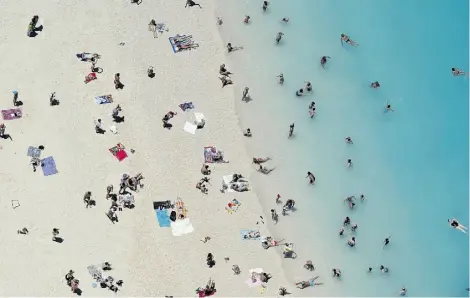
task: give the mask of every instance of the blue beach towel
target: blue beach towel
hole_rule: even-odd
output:
[[[41,154],[41,150],[38,148],[31,146],[28,149],[27,156],[32,157],[39,158]]]
[[[260,240],[261,238],[261,236],[259,230],[240,230],[240,235],[241,233],[242,240]]]
[[[44,176],[46,176],[53,175],[58,173],[55,162],[52,156],[46,158],[41,161],[41,166]]]
[[[164,210],[156,210],[156,214],[158,222],[160,227],[170,227],[170,219],[169,217],[166,209],[162,209]]]

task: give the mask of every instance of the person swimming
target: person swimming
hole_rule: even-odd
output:
[[[384,265],[380,265],[379,268],[382,273],[388,273],[389,271],[389,269],[388,268],[383,266]]]
[[[377,81],[373,82],[370,84],[370,87],[376,89],[380,87],[380,83]]]
[[[347,162],[347,166],[348,168],[352,167],[352,159],[348,159]]]
[[[356,243],[356,241],[355,237],[352,237],[349,241],[348,239],[348,244],[350,247],[354,247]]]
[[[347,35],[342,33],[341,36],[341,43],[343,46],[343,41],[350,45],[354,46],[355,47],[359,46],[359,44],[358,44],[354,41]]]
[[[285,34],[281,32],[278,32],[276,36],[276,44],[279,44],[281,40],[283,35]]]
[[[386,108],[385,112],[391,111],[394,112],[394,110],[392,109],[390,104],[388,103],[386,104]]]
[[[345,229],[344,227],[341,227],[339,234],[339,236],[343,236]]]
[[[404,287],[403,287],[400,292],[400,296],[406,296],[407,292],[407,289]]]
[[[356,223],[351,226],[351,231],[354,232],[357,230],[358,226]]]
[[[312,82],[307,81],[305,82],[306,84],[305,88],[307,92],[311,92],[313,89],[311,83]]]
[[[250,21],[251,17],[249,15],[245,15],[244,22],[246,24],[248,24]]]
[[[281,21],[285,23],[288,23],[289,22],[289,18],[284,17]]]
[[[282,85],[284,84],[284,78],[283,73],[279,73],[281,74],[277,76],[279,79],[279,84]]]
[[[331,59],[331,57],[327,56],[322,56],[322,57],[320,62],[322,67],[325,68],[326,62],[327,64],[327,59]]]
[[[333,275],[333,277],[340,278],[341,276],[341,271],[338,269],[332,269]]]
[[[263,1],[263,7],[262,5],[263,12],[266,12],[268,7],[269,3],[268,1]]]
[[[347,136],[345,139],[345,141],[349,144],[353,144],[353,142],[351,138],[352,137]]]
[[[466,227],[462,225],[455,219],[448,219],[448,221],[450,224],[450,226],[458,230],[459,230],[464,233],[467,233],[467,227]]]
[[[347,197],[344,201],[344,202],[348,202],[350,208],[353,209],[355,205],[354,200],[356,200],[355,196],[351,196]]]
[[[349,217],[347,215],[343,221],[343,226],[345,226],[350,225],[351,221]]]
[[[298,89],[300,90],[296,91],[296,96],[298,97],[303,96],[303,91],[304,93],[303,89]]]
[[[453,76],[463,76],[467,74],[462,70],[457,68],[452,68],[452,72]]]
[[[390,242],[391,235],[389,236],[388,237],[384,239],[383,246],[383,248],[389,244]]]

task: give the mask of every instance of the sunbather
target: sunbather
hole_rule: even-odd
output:
[[[193,103],[191,102],[184,102],[184,103],[180,105],[181,109],[184,111],[186,111],[188,109],[193,109],[194,107]]]
[[[303,289],[309,287],[313,287],[319,285],[323,285],[323,283],[314,282],[320,277],[318,276],[316,277],[315,277],[306,281],[297,282],[296,285],[299,289]]]
[[[229,53],[237,50],[243,49],[243,46],[235,46],[235,47],[231,45],[233,44],[229,43],[228,42],[227,47]]]
[[[221,80],[222,84],[222,88],[228,85],[229,85],[233,84],[232,80],[230,78],[223,76],[218,78]]]
[[[252,163],[259,164],[266,162],[270,160],[272,159],[269,157],[261,158],[263,157],[256,158],[258,157],[253,157],[253,159]]]
[[[255,239],[260,237],[261,236],[259,231],[254,231],[252,230],[250,231],[243,236],[245,240],[246,239]]]
[[[229,162],[224,160],[223,152],[214,148],[212,148],[211,155],[212,153],[212,158],[213,162],[222,163],[227,163]]]
[[[101,58],[101,56],[99,54],[95,53],[89,53],[81,52],[83,53],[76,54],[77,58],[78,58],[82,61],[87,62],[92,62],[93,60],[96,61],[96,60]]]
[[[40,159],[36,157],[32,157],[31,160],[30,164],[31,164],[33,168],[33,172],[36,172],[36,168],[41,165],[41,163]]]
[[[266,168],[261,165],[259,165],[259,167],[257,171],[266,175],[273,171],[276,168],[272,168],[270,169]]]
[[[249,191],[249,188],[247,183],[233,183],[235,184],[231,184],[231,189],[235,190],[233,191],[242,192]]]

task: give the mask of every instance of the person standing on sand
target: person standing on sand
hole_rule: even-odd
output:
[[[249,87],[245,87],[242,95],[242,101],[245,101],[249,96],[248,91],[249,93]]]
[[[310,184],[314,184],[315,182],[315,177],[311,172],[307,172],[307,177],[305,178],[309,178]]]
[[[115,87],[117,90],[121,89],[121,91],[124,87],[125,86],[121,83],[120,78],[120,73],[116,73],[115,76],[114,81]]]
[[[290,125],[288,138],[292,137],[294,132],[295,124],[296,123],[293,123]]]
[[[186,3],[185,8],[189,6],[189,7],[198,6],[202,9],[201,5],[197,3],[196,3],[192,0],[187,0]]]
[[[14,106],[18,106],[19,105],[18,98],[18,91],[14,90],[16,91],[13,91],[13,96],[14,94],[13,100],[13,104]]]
[[[341,43],[343,46],[343,41],[355,47],[359,46],[360,45],[356,43],[356,42],[351,39],[350,38],[348,35],[342,33],[341,36]]]
[[[327,62],[327,59],[331,59],[331,57],[327,56],[323,56],[321,59],[321,63],[320,61],[322,68],[326,69],[325,68],[325,66]]]

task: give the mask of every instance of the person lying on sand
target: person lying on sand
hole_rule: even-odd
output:
[[[248,183],[240,183],[242,184],[236,183],[238,184],[231,184],[231,189],[235,190],[233,191],[242,192],[249,191]]]
[[[305,264],[304,263],[304,268],[310,271],[314,271],[315,269],[315,268],[312,261],[311,260],[307,260]]]
[[[266,175],[273,171],[276,168],[272,168],[270,169],[266,168],[261,165],[259,165],[259,167],[257,171],[261,173]]]
[[[272,159],[269,157],[261,158],[263,157],[256,158],[258,157],[253,157],[253,159],[252,163],[257,164],[259,164],[264,163],[270,160]]]
[[[341,43],[343,46],[343,41],[351,45],[356,47],[360,45],[358,44],[354,41],[347,35],[342,33],[341,36]]]
[[[247,180],[240,174],[233,174],[232,177],[232,181],[231,179],[230,183],[245,182],[248,182],[248,180]]]
[[[243,49],[243,46],[235,46],[235,47],[231,45],[233,44],[229,43],[228,42],[227,47],[229,53],[235,51]]]
[[[232,85],[233,83],[231,79],[227,77],[223,76],[218,78],[221,80],[222,84],[222,88],[228,85]]]
[[[297,282],[296,285],[299,289],[304,289],[308,287],[312,287],[320,285],[323,285],[323,283],[319,283],[315,281],[320,277],[318,276],[315,277],[306,281]]]

